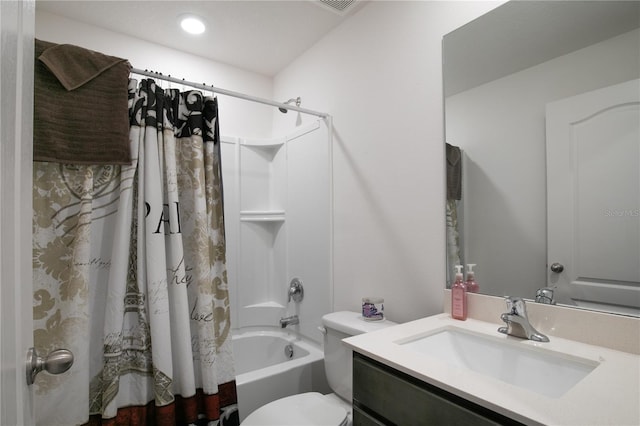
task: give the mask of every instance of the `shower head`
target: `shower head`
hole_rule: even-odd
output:
[[[282,103],[287,104],[289,104],[293,102],[295,102],[295,104],[298,108],[300,106],[301,102],[301,98],[299,97],[295,98],[292,98]],[[287,114],[286,113],[289,111],[285,108],[281,107],[279,108],[280,112]]]

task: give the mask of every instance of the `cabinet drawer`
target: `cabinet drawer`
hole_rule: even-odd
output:
[[[367,413],[369,417],[377,417],[382,424],[393,424],[405,426],[414,425],[472,425],[476,426],[487,425],[514,424],[510,419],[471,403],[374,361],[354,352],[353,365],[353,373],[354,387],[353,392],[354,408],[358,408]],[[377,423],[354,422],[355,425],[360,424],[366,425]]]
[[[353,407],[353,426],[385,426],[385,423],[380,421],[363,411],[356,407]]]

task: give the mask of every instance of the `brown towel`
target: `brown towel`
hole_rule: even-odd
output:
[[[447,199],[454,200],[461,200],[462,184],[462,165],[461,152],[460,148],[446,143],[446,167],[447,189]]]
[[[128,90],[130,65],[125,59],[109,56],[73,45],[59,45],[35,39],[34,118],[34,160],[78,164],[130,164],[131,158],[129,143]]]

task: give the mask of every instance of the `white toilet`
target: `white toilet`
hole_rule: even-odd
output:
[[[313,425],[324,426],[347,426],[351,424],[352,399],[352,351],[343,344],[341,340],[348,337],[380,329],[397,324],[387,320],[377,321],[367,321],[363,319],[361,313],[342,311],[328,314],[322,317],[324,340],[324,363],[328,384],[335,393],[326,395],[316,392],[303,393],[279,399],[263,406],[254,411],[242,422],[242,426],[264,426],[268,425],[289,426],[309,426]]]

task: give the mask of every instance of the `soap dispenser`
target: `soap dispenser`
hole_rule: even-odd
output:
[[[463,280],[462,265],[456,265],[455,267],[457,271],[455,275],[455,280],[451,288],[452,299],[451,300],[451,314],[454,319],[463,320],[463,321],[467,319],[467,291],[466,286]]]
[[[477,282],[475,280],[475,274],[472,268],[476,266],[476,264],[467,264],[466,280],[465,285],[466,283],[466,290],[471,293],[478,293],[479,291],[479,286]]]

